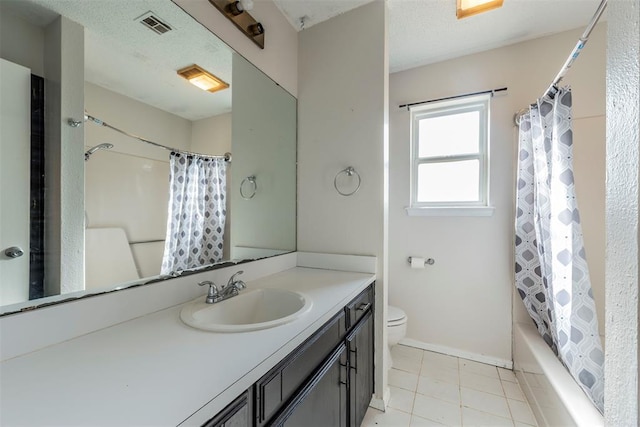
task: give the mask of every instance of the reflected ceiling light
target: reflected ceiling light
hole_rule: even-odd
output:
[[[457,4],[456,15],[458,19],[461,19],[473,15],[485,12],[494,9],[501,7],[503,3],[503,0],[457,0]]]
[[[184,78],[194,85],[205,91],[214,92],[228,88],[228,84],[195,64],[177,71],[178,75]]]

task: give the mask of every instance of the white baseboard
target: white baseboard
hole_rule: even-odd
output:
[[[378,395],[374,395],[371,401],[369,406],[373,408],[385,412],[390,400],[390,391],[389,387],[386,387],[383,393],[383,397],[381,399]]]
[[[508,369],[513,369],[513,364],[512,360],[509,360],[481,354],[470,352],[435,344],[426,343],[413,339],[405,338],[400,341],[399,344],[444,354],[491,365]]]

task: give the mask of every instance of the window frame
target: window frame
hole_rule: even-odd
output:
[[[411,181],[411,205],[407,210],[410,215],[429,215],[435,213],[439,213],[451,215],[465,215],[453,210],[465,211],[471,215],[491,215],[487,209],[493,210],[489,205],[489,148],[490,106],[491,94],[483,94],[452,100],[440,101],[410,108],[411,132],[411,165],[410,169]],[[472,201],[449,201],[421,202],[417,201],[418,193],[418,169],[420,165],[432,163],[443,163],[477,159],[479,163],[479,179],[478,200]],[[474,111],[479,111],[479,131],[478,152],[461,154],[419,157],[419,124],[422,119],[464,113]]]

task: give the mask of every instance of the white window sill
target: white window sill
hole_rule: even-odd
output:
[[[465,206],[450,206],[446,207],[405,207],[408,216],[464,216],[469,217],[492,216],[495,208],[491,206],[475,206],[471,207]]]

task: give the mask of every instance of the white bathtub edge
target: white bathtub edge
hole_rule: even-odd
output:
[[[562,402],[562,407],[577,426],[604,426],[604,418],[592,403],[538,333],[534,325],[518,323],[514,325],[514,360],[516,375],[535,415],[540,425],[558,425],[551,418],[553,414],[547,413],[536,397],[522,367],[528,363],[523,357],[528,357],[535,360],[536,367],[550,384],[558,399]]]

